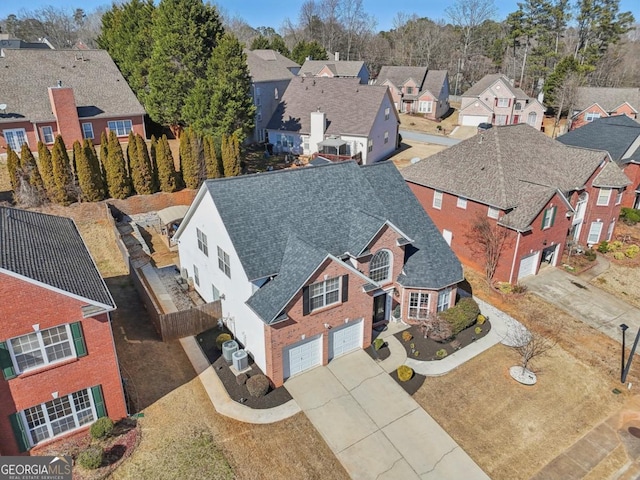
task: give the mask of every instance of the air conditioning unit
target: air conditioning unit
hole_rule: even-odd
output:
[[[232,355],[237,351],[239,347],[238,343],[234,340],[230,340],[222,343],[222,350],[223,356],[228,365],[232,363]]]
[[[249,364],[247,352],[244,349],[235,351],[232,355],[234,368],[238,371],[242,371],[248,368]]]

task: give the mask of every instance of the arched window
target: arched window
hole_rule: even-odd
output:
[[[391,253],[387,250],[379,250],[371,259],[369,265],[369,277],[374,281],[379,283],[389,280],[391,276]]]
[[[531,126],[535,127],[537,116],[536,112],[530,112],[528,115],[527,124]]]

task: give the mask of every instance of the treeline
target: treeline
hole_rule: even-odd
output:
[[[66,205],[76,202],[95,202],[110,198],[124,199],[132,195],[147,195],[162,191],[170,193],[185,188],[197,189],[205,179],[239,175],[241,171],[239,140],[235,135],[223,135],[221,145],[217,144],[213,136],[200,136],[192,129],[186,129],[180,139],[179,158],[179,171],[175,167],[175,163],[166,134],[158,139],[152,136],[149,149],[142,136],[130,132],[125,154],[115,132],[102,133],[99,156],[91,140],[74,141],[70,156],[61,135],[56,137],[51,150],[43,143],[39,141],[37,161],[27,144],[23,144],[19,154],[7,146],[7,165],[15,203],[24,207],[35,207],[49,202]]]

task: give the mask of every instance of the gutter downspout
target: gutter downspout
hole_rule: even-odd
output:
[[[516,245],[513,258],[511,270],[509,279],[509,283],[512,283],[513,279],[514,272],[517,255],[519,247],[519,243],[521,235],[521,232],[517,231],[517,238]]]

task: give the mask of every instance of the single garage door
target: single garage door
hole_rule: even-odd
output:
[[[488,115],[463,115],[461,125],[464,126],[477,126],[481,123],[490,122]]]
[[[329,343],[329,360],[362,347],[363,335],[363,320],[361,320],[330,330]]]
[[[527,276],[534,275],[536,272],[536,268],[538,265],[539,251],[532,254],[522,258],[520,264],[518,275],[518,280]]]
[[[307,339],[285,348],[283,353],[284,369],[284,379],[321,364],[322,362],[322,336],[320,335],[309,339]]]

